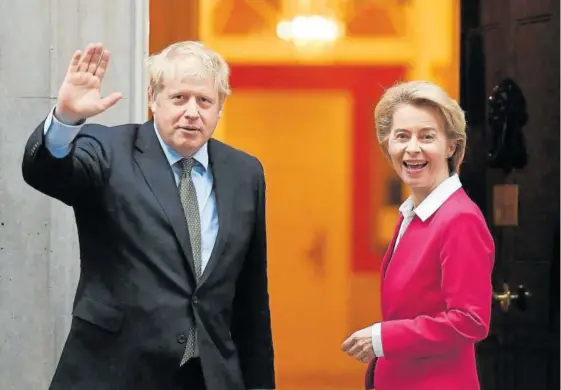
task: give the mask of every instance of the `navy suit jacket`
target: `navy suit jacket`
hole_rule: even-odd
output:
[[[25,181],[40,192],[63,202],[73,208],[79,235],[81,271],[75,298],[71,328],[51,385],[50,390],[71,390],[176,389],[175,381],[189,330],[196,323],[200,357],[207,387],[211,390],[240,390],[275,387],[266,262],[265,183],[262,165],[256,158],[215,140],[209,140],[209,159],[213,172],[219,222],[219,231],[209,262],[199,282],[195,279],[188,229],[173,174],[155,133],[152,120],[141,125],[133,124],[111,127],[92,124],[85,125],[73,142],[71,152],[64,158],[55,158],[46,148],[42,122],[32,133],[25,148],[22,168]]]

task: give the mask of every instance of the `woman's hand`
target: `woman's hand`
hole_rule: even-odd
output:
[[[372,326],[354,332],[347,340],[345,340],[342,345],[342,351],[347,353],[350,356],[364,363],[368,363],[370,361],[374,358],[374,351],[372,341]]]

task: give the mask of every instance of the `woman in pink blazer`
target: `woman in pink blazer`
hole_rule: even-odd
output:
[[[367,380],[373,379],[375,390],[475,390],[480,388],[476,368],[474,344],[488,336],[492,298],[491,274],[494,260],[494,243],[482,213],[463,190],[457,172],[465,153],[466,139],[464,114],[459,105],[434,84],[419,81],[400,84],[387,90],[375,110],[375,122],[379,143],[401,180],[410,188],[412,196],[399,207],[399,219],[392,239],[381,265],[381,283],[382,321],[354,333],[343,343],[342,350],[361,362],[370,362]]]

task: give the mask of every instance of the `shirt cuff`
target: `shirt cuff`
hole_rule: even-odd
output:
[[[372,330],[372,342],[375,356],[379,358],[384,356],[382,344],[381,329],[381,323],[377,323],[373,325]]]
[[[63,157],[68,154],[71,148],[71,144],[83,126],[84,122],[82,122],[76,125],[68,125],[61,122],[54,116],[55,107],[50,112],[44,123],[45,145],[50,152],[56,157]]]

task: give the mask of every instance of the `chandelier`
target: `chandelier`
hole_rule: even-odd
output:
[[[368,4],[377,3],[402,7],[410,4],[412,0],[281,0],[282,5],[280,14],[278,14],[276,24],[276,36],[281,39],[292,43],[299,48],[305,48],[304,53],[308,53],[315,49],[324,50],[332,46],[339,40],[346,36],[346,22],[359,12],[360,8]],[[263,0],[254,0],[253,4]]]
[[[298,47],[325,46],[330,45],[345,35],[344,10],[345,1],[335,0],[284,0],[282,16],[278,22],[276,28],[276,33],[279,38],[293,43]]]
[[[320,43],[331,43],[344,36],[344,25],[339,20],[321,15],[316,14],[314,15],[298,15],[289,20],[283,20],[278,23],[276,31],[278,37],[284,40],[293,42],[298,45],[307,45],[315,42]]]

